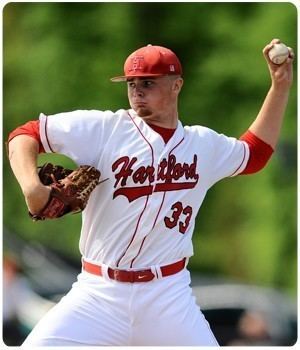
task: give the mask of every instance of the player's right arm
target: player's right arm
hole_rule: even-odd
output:
[[[106,144],[105,140],[110,136],[112,130],[121,119],[116,117],[115,113],[108,111],[105,112],[92,110],[79,110],[47,116],[41,113],[39,120],[30,121],[25,124],[18,127],[10,133],[8,140],[8,150],[11,167],[23,192],[29,211],[34,214],[40,211],[45,205],[49,199],[50,189],[42,184],[39,179],[37,172],[37,162],[38,154],[43,152],[63,154],[73,160],[76,164],[81,165],[86,164],[97,167],[99,166],[99,156]]]
[[[46,204],[48,200],[50,192],[50,188],[42,184],[39,179],[37,172],[37,159],[39,152],[39,144],[36,139],[28,135],[20,134],[9,141],[8,148],[9,159],[12,170],[23,192],[28,209],[33,214],[39,212]]]

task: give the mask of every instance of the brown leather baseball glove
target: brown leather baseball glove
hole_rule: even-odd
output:
[[[80,213],[86,206],[91,193],[99,183],[101,172],[92,166],[84,165],[74,170],[66,169],[61,166],[54,165],[50,163],[47,163],[38,168],[38,174],[40,179],[43,184],[51,188],[49,199],[44,208],[39,212],[35,214],[28,213],[34,221],[58,218],[69,213]]]

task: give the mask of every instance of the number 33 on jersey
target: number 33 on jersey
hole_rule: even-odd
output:
[[[109,178],[94,191],[83,214],[83,222],[80,243],[80,249],[83,257],[88,257],[94,261],[101,261],[110,266],[124,269],[129,268],[138,268],[177,261],[185,257],[190,257],[193,253],[191,236],[194,228],[196,216],[208,189],[215,183],[225,177],[237,175],[245,168],[249,155],[248,145],[242,141],[219,134],[207,128],[199,126],[183,127],[180,121],[174,134],[166,144],[161,136],[131,110],[120,110],[116,112],[106,111],[77,111],[49,116],[40,115],[40,132],[45,151],[62,153],[70,157],[79,164],[87,163],[101,170],[103,178]]]

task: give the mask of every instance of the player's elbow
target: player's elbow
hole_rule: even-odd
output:
[[[254,156],[250,154],[250,157],[245,169],[244,170],[240,175],[247,175],[256,173],[262,170],[268,163],[271,156],[271,155],[267,157],[264,155],[256,155]]]
[[[258,172],[264,168],[268,162],[274,152],[273,148],[248,130],[245,134],[240,137],[240,140],[246,142],[249,148],[249,159],[247,164],[244,170],[241,175],[253,174]]]

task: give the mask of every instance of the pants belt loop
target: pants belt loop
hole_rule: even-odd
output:
[[[110,277],[108,275],[108,266],[104,264],[101,264],[102,276],[105,280],[107,280],[111,281]]]
[[[161,279],[163,278],[161,270],[159,265],[153,265],[152,267],[151,265],[151,270],[154,275],[155,275],[155,279]]]

